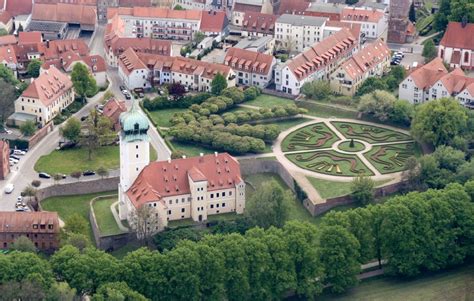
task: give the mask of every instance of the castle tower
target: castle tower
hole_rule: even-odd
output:
[[[143,114],[138,106],[138,102],[134,100],[132,107],[128,112],[123,113],[120,117],[120,124],[122,129],[119,136],[120,138],[120,181],[119,185],[120,215],[120,219],[126,219],[129,211],[125,200],[125,194],[132,185],[143,168],[149,164],[149,159],[150,155],[149,150],[149,138],[147,134],[149,127],[149,122],[147,117]]]

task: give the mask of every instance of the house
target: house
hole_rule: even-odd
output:
[[[266,14],[274,14],[277,10],[279,3],[278,1],[264,0],[235,0],[234,5],[232,11],[232,25],[239,26],[243,25],[243,20],[246,13],[250,12],[254,12]]]
[[[302,13],[305,15],[319,17],[325,17],[329,19],[331,21],[340,21],[344,5],[342,5],[331,3],[325,3],[311,2],[309,7]]]
[[[336,93],[349,96],[353,96],[357,91],[357,90],[367,78],[377,76],[382,76],[384,72],[389,69],[391,56],[391,52],[387,45],[380,39],[363,48],[356,53],[332,73],[330,79],[330,85],[332,90]]]
[[[98,19],[100,23],[107,23],[107,12],[108,8],[127,7],[132,7],[136,6],[143,7],[151,7],[152,5],[152,0],[97,0],[97,9]],[[67,0],[61,0],[64,1],[69,1]]]
[[[412,1],[410,0],[399,0],[397,1],[390,1],[390,11],[388,23],[388,28],[387,41],[391,43],[398,43],[402,44],[408,42],[414,38],[412,30],[414,29],[413,23],[411,23],[408,17],[410,8]]]
[[[451,67],[459,67],[466,70],[474,70],[474,39],[472,38],[474,35],[474,23],[458,22],[449,22],[444,35],[440,42],[438,49],[438,57],[440,58]]]
[[[456,68],[451,72],[443,76],[436,82],[432,86],[430,90],[429,97],[430,100],[446,97],[453,97],[460,101],[461,104],[471,108],[474,103],[474,99],[472,93],[474,86],[474,78],[466,76],[461,68]]]
[[[13,45],[17,44],[17,38],[13,35],[7,35],[3,36],[0,36],[0,47],[3,46]]]
[[[257,12],[246,12],[243,19],[241,31],[243,37],[254,36],[260,37],[267,36],[273,36],[275,29],[276,16],[271,14],[265,14]]]
[[[441,58],[434,58],[431,62],[419,67],[410,73],[399,85],[399,98],[406,100],[414,104],[422,103],[430,99],[430,89],[438,80],[448,73],[447,69],[445,67]]]
[[[224,64],[230,67],[235,71],[238,85],[256,86],[262,89],[267,88],[273,77],[273,71],[276,63],[276,59],[272,55],[235,48],[228,48],[225,58]]]
[[[275,14],[279,16],[284,14],[301,15],[306,11],[311,4],[309,1],[303,0],[281,0],[278,8],[278,12]]]
[[[21,15],[30,15],[32,11],[32,8],[34,1],[30,0],[3,0],[4,2],[4,10],[9,12],[12,16],[17,17]]]
[[[35,3],[33,6],[32,16],[32,20],[37,22],[56,23],[62,23],[79,25],[81,30],[86,31],[94,31],[97,23],[97,12],[95,6],[66,3],[46,4],[39,4]]]
[[[42,211],[38,212],[0,212],[0,249],[11,249],[15,240],[22,236],[24,236],[31,240],[37,249],[44,252],[53,252],[59,248],[60,234],[59,218],[57,212],[51,212]]]
[[[174,0],[173,3],[173,7],[175,7],[178,5],[187,10],[208,10],[217,9],[213,7],[213,1],[211,0]]]
[[[43,37],[41,33],[41,32],[36,31],[33,31],[29,32],[19,32],[18,35],[18,44],[22,45],[29,44],[34,44],[43,43]]]
[[[362,37],[361,28],[361,24],[351,23],[338,21],[334,21],[328,20],[325,25],[323,31],[323,38],[325,38],[339,31],[343,28],[346,28],[350,30],[353,35],[353,36],[358,37],[360,41]]]
[[[7,67],[12,70],[15,75],[17,74],[18,64],[18,60],[16,56],[15,47],[15,45],[9,45],[7,46],[1,46],[0,49],[0,64],[5,65],[3,66]]]
[[[110,98],[107,102],[102,109],[103,115],[110,119],[111,122],[115,131],[119,131],[121,129],[120,124],[120,115],[125,112],[127,111],[125,101],[121,101],[114,98]]]
[[[236,48],[243,49],[256,52],[273,55],[273,51],[275,46],[275,39],[271,36],[263,36],[265,37],[255,38],[251,38],[241,39],[237,44],[232,47]]]
[[[233,71],[230,67],[220,64],[212,63],[181,57],[172,57],[143,53],[137,53],[132,48],[128,48],[119,58],[119,75],[123,82],[129,89],[140,88],[148,89],[154,86],[170,83],[179,83],[187,87],[191,90],[200,91],[211,91],[211,81],[217,73],[222,74],[227,80],[229,86],[235,86],[235,75]]]
[[[227,153],[204,155],[195,157],[161,161],[149,162],[149,138],[147,134],[150,125],[148,120],[139,108],[135,101],[130,111],[121,115],[120,120],[122,130],[120,134],[120,172],[119,195],[119,216],[121,220],[127,220],[133,229],[144,225],[137,225],[134,218],[138,209],[145,205],[150,210],[154,218],[145,225],[149,233],[161,231],[167,226],[169,221],[189,219],[198,222],[206,221],[209,215],[232,213],[242,214],[245,209],[245,183],[241,175],[239,162]]]
[[[217,42],[219,42],[228,34],[229,30],[229,21],[225,12],[219,11],[202,11],[200,26],[199,31],[208,37],[215,37]]]
[[[323,36],[323,29],[328,18],[297,15],[284,14],[277,18],[275,25],[275,37],[282,47],[290,51],[288,52],[301,52],[306,48],[322,40]]]
[[[339,31],[316,43],[306,50],[292,59],[282,64],[277,64],[275,71],[275,82],[277,90],[293,95],[298,95],[304,83],[324,79],[328,79],[330,74],[334,72],[337,67],[356,52],[359,47],[359,39],[353,35],[349,29],[344,28]]]
[[[8,175],[10,172],[9,158],[10,154],[9,142],[6,140],[1,139],[3,140],[0,140],[0,180],[5,180]]]
[[[74,101],[74,96],[73,85],[68,76],[64,74],[52,65],[49,69],[40,74],[40,76],[34,80],[15,102],[15,113],[27,114],[35,117],[36,121],[43,126],[48,123],[59,113]]]
[[[364,8],[348,7],[343,9],[341,19],[342,22],[345,22],[361,24],[361,31],[365,36],[365,38],[374,39],[385,38],[387,34],[387,28],[388,24],[386,15],[382,11],[374,9]]]

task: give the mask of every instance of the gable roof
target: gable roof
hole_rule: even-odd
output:
[[[257,5],[241,3],[234,3],[234,7],[233,11],[244,12],[261,12],[262,8],[262,6],[261,5]]]
[[[236,184],[242,182],[239,162],[227,153],[221,153],[167,161],[152,162],[142,170],[133,184],[126,193],[133,205],[137,208],[148,202],[152,202],[159,201],[166,197],[189,194],[190,190],[188,177],[195,181],[207,181],[207,190],[210,191],[235,188]]]
[[[277,15],[288,14],[297,14],[299,15],[304,13],[304,11],[310,7],[311,3],[307,1],[303,0],[281,0],[280,3]]]
[[[457,94],[469,86],[474,83],[474,78],[469,77],[465,75],[461,68],[455,68],[453,71],[441,77],[439,80],[443,85],[446,89],[450,95]]]
[[[228,21],[226,13],[222,11],[206,11],[208,12],[203,11],[201,16],[200,31],[203,32],[222,32],[228,25]]]
[[[6,45],[8,46],[4,46],[0,47],[0,62],[6,61],[8,64],[16,64],[18,63],[15,49],[14,45]]]
[[[60,231],[58,214],[55,212],[40,211],[38,212],[0,212],[0,233],[59,233]],[[47,225],[43,230],[39,225],[40,225]],[[38,225],[35,230],[32,225]],[[47,226],[52,224],[52,230]]]
[[[448,73],[445,67],[441,58],[437,57],[430,62],[416,69],[409,75],[415,83],[419,89],[425,89],[431,86],[439,80],[443,76]]]
[[[17,38],[13,35],[6,35],[4,36],[0,36],[0,46],[11,45],[17,44]]]
[[[7,24],[12,20],[12,15],[7,11],[1,11],[0,9],[0,23],[2,23],[6,25]]]
[[[84,25],[96,25],[97,15],[95,6],[74,4],[59,3],[57,4],[35,4],[33,7],[32,20],[49,21],[70,23],[74,23]]]
[[[140,69],[147,69],[147,66],[140,59],[137,54],[132,48],[128,48],[123,54],[119,56],[119,64],[122,68],[121,69],[126,72],[127,76],[128,75],[135,70]]]
[[[235,70],[248,71],[264,75],[268,74],[273,64],[274,57],[271,55],[261,53],[242,49],[238,48],[229,48],[227,51],[224,62],[225,65],[230,66]]]
[[[384,13],[378,10],[368,9],[361,9],[351,8],[345,7],[342,12],[342,16],[341,20],[345,21],[358,22],[368,22],[375,23],[379,22],[380,19],[384,17]]]
[[[468,23],[463,28],[463,24],[459,22],[449,22],[447,28],[443,37],[440,42],[440,45],[447,47],[454,48],[469,49],[474,50],[474,23]]]
[[[37,43],[41,43],[43,40],[41,32],[35,31],[31,31],[33,32],[19,32],[18,35],[18,44],[24,44]]]
[[[271,14],[266,14],[258,12],[246,12],[243,19],[242,24],[242,28],[250,32],[264,33],[269,34],[273,34],[274,32],[275,24],[277,17]]]
[[[290,24],[294,26],[316,26],[320,27],[320,26],[324,25],[328,18],[324,17],[304,16],[302,15],[284,14],[277,19],[276,23],[281,23]]]
[[[31,0],[3,0],[6,1],[6,11],[8,11],[11,15],[15,16],[22,15],[29,15],[32,11],[33,1]]]
[[[148,18],[154,18],[177,19],[196,20],[200,20],[202,12],[201,10],[173,10],[168,8],[156,7],[141,7],[135,6],[130,8],[125,7],[113,8],[108,8],[107,15],[108,19],[112,19],[114,15],[121,15],[137,17]]]

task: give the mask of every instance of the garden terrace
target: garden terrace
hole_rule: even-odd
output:
[[[316,123],[301,128],[291,133],[283,140],[282,145],[282,149],[284,152],[302,150],[307,150],[322,149],[331,147],[333,143],[339,140],[336,134],[332,131],[323,123]]]
[[[351,139],[357,139],[365,141],[369,143],[399,142],[400,141],[410,141],[413,139],[408,135],[404,134],[400,132],[384,128],[366,124],[335,121],[330,123],[335,126],[339,132],[341,132],[346,138]]]
[[[381,145],[375,146],[369,151],[363,154],[377,170],[382,174],[384,174],[402,171],[405,169],[405,164],[408,158],[419,154],[415,143],[403,143],[399,144]]]

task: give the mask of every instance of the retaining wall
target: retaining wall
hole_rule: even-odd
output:
[[[241,159],[239,160],[242,176],[250,175],[260,173],[273,173],[278,174],[291,190],[295,193],[295,185],[294,180],[290,173],[276,160],[254,159]]]

